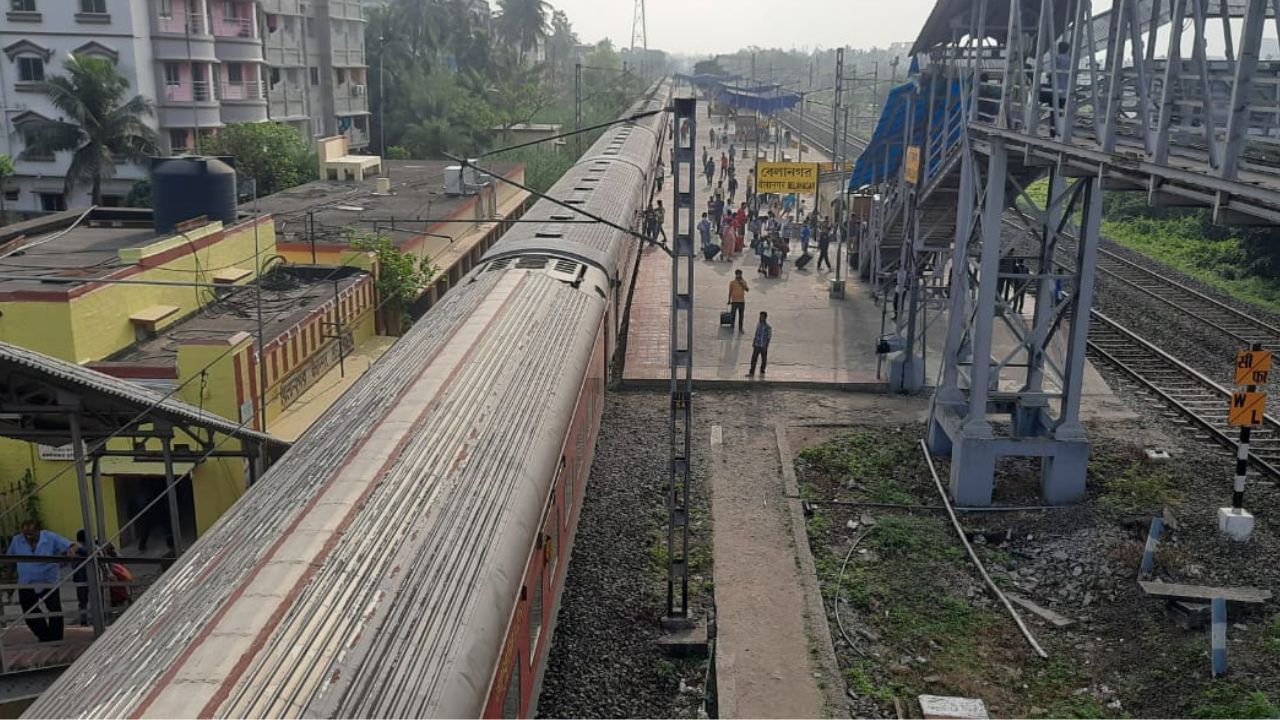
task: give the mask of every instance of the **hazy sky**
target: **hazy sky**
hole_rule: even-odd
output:
[[[932,0],[723,0],[646,0],[647,22],[649,46],[671,52],[696,53],[730,52],[749,46],[796,48],[820,46],[884,47],[893,42],[913,40],[934,4]],[[566,11],[583,42],[593,42],[609,36],[619,48],[630,45],[634,0],[549,0],[554,7]]]

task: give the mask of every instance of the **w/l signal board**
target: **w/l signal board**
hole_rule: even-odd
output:
[[[1256,390],[1258,386],[1264,385],[1268,382],[1272,359],[1271,351],[1256,349],[1238,351],[1235,366],[1235,385],[1248,387],[1243,390],[1238,389],[1232,393],[1228,415],[1228,424],[1237,427],[1254,427],[1262,424],[1265,416],[1266,393]]]

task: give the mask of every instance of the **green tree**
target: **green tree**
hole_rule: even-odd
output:
[[[377,289],[388,319],[399,327],[388,328],[395,334],[408,322],[407,309],[429,285],[438,271],[427,257],[418,258],[403,251],[382,234],[368,233],[362,236],[351,238],[350,243],[356,249],[374,254],[377,274]]]
[[[116,165],[121,162],[141,163],[156,151],[155,133],[144,121],[154,113],[151,102],[139,94],[127,99],[129,83],[112,62],[104,58],[72,54],[64,63],[67,75],[50,77],[37,86],[65,119],[52,120],[40,119],[25,126],[24,133],[27,147],[22,157],[45,156],[62,151],[73,152],[65,183],[65,190],[69,195],[77,184],[91,183],[93,204],[101,204],[101,178],[113,176]]]
[[[400,90],[402,96],[390,120],[401,128],[396,142],[405,148],[411,157],[424,158],[440,157],[442,152],[474,154],[491,140],[491,129],[497,122],[497,117],[485,101],[460,85],[456,76],[444,70],[428,72],[420,69],[407,72],[403,77]]]
[[[551,6],[544,0],[498,0],[498,23],[501,34],[507,41],[516,45],[519,49],[519,59],[523,65],[529,52],[535,49],[540,42],[546,39],[548,32],[548,14]]]
[[[280,123],[266,122],[228,125],[206,143],[204,150],[207,154],[233,156],[239,177],[256,179],[258,196],[265,196],[315,179],[318,174],[317,162],[312,162],[312,153],[299,133],[291,127]]]
[[[0,155],[0,222],[2,222],[5,211],[4,198],[3,191],[8,180],[14,175],[15,170],[11,156],[5,155]]]

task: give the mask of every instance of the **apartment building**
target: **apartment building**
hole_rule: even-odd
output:
[[[132,91],[153,100],[156,112],[150,123],[157,131],[162,154],[200,153],[202,140],[226,124],[275,120],[292,124],[308,138],[345,134],[352,149],[368,144],[368,119],[364,59],[364,24],[360,0],[2,0],[8,6],[0,26],[0,98],[4,128],[0,136],[0,153],[13,157],[17,174],[2,188],[7,209],[25,212],[55,211],[89,204],[89,187],[76,187],[68,197],[63,184],[71,153],[24,159],[23,126],[38,118],[58,119],[59,113],[36,87],[45,77],[62,73],[62,63],[69,53],[86,53],[108,58],[129,78]],[[114,177],[104,180],[104,205],[119,205],[134,183],[146,176],[144,167],[119,166]]]
[[[330,137],[341,134],[346,136],[349,148],[358,149],[367,146],[369,139],[369,117],[367,94],[367,68],[365,64],[365,24],[362,0],[259,0],[265,24],[263,43],[269,74],[267,89],[270,117],[274,120],[290,123],[311,137]]]

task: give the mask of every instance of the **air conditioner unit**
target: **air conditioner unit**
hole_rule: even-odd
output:
[[[491,181],[491,176],[477,168],[475,164],[479,161],[475,159],[468,159],[468,165],[464,168],[463,181],[468,187],[478,187]]]
[[[362,97],[366,95],[366,89],[367,89],[365,85],[352,85],[352,97]]]
[[[463,170],[461,166],[456,165],[446,166],[444,173],[444,189],[446,194],[456,196],[466,194],[463,179]]]

